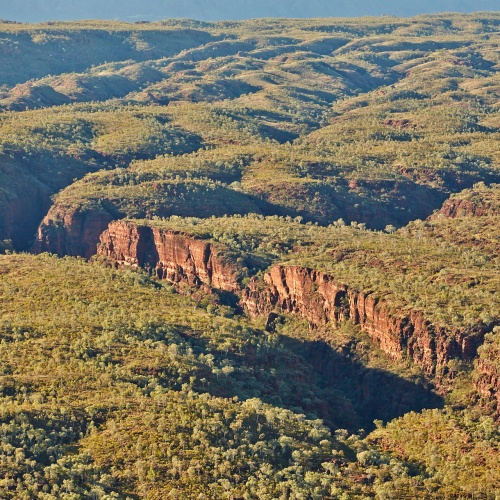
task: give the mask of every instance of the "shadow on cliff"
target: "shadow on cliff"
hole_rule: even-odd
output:
[[[370,430],[374,428],[373,420],[381,420],[386,422],[412,411],[418,412],[428,408],[442,408],[444,404],[443,398],[434,392],[430,384],[415,383],[388,371],[366,367],[359,361],[354,359],[348,354],[344,355],[338,352],[325,341],[300,341],[287,337],[282,341],[289,349],[301,355],[312,367],[312,383],[319,388],[331,386],[341,393],[352,403],[360,423],[365,430]]]
[[[366,367],[351,358],[335,351],[326,341],[303,341],[280,335],[274,337],[275,341],[270,343],[264,333],[258,330],[244,330],[240,342],[224,349],[216,349],[193,332],[186,332],[185,327],[179,329],[181,336],[193,346],[194,352],[210,352],[215,360],[212,368],[203,365],[194,386],[196,390],[220,397],[232,398],[237,396],[239,400],[258,398],[267,403],[304,414],[309,418],[321,418],[330,428],[344,428],[354,433],[360,429],[370,432],[374,427],[374,420],[389,421],[411,411],[420,411],[425,408],[439,408],[443,406],[443,399],[434,393],[430,387],[410,382],[392,373]],[[224,366],[232,366],[234,371],[224,371]]]

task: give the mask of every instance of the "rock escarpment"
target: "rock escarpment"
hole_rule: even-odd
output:
[[[500,211],[498,208],[487,203],[477,203],[471,200],[452,198],[446,201],[441,209],[437,213],[448,218],[452,218],[468,216],[481,217],[492,215],[499,215]]]
[[[173,283],[185,283],[198,286],[204,284],[223,291],[234,292],[241,290],[238,281],[238,270],[235,264],[226,260],[213,244],[176,231],[165,230],[145,225],[139,225],[126,221],[117,221],[110,224],[101,236],[97,253],[121,266],[142,267],[155,274],[158,278],[167,280]]]
[[[67,209],[54,205],[38,227],[37,236],[31,251],[35,253],[49,252],[61,256],[80,256],[89,258],[95,255],[100,234],[104,231],[115,217],[102,207],[91,211],[84,211],[77,209]]]
[[[500,185],[494,184],[488,187],[481,183],[479,183],[471,189],[462,192],[446,200],[441,209],[434,214],[431,218],[435,218],[442,216],[447,218],[468,217],[477,217],[496,216],[500,215]]]
[[[350,319],[353,323],[360,326],[380,347],[391,359],[398,360],[408,357],[418,364],[428,376],[433,377],[441,373],[446,374],[446,363],[455,358],[469,362],[474,359],[486,333],[491,327],[487,325],[479,326],[472,330],[461,330],[434,326],[418,311],[392,311],[388,305],[371,294],[359,292],[343,284],[337,283],[331,275],[301,267],[287,267],[278,265],[274,267],[264,276],[264,284],[254,281],[243,292],[242,304],[250,315],[258,315],[267,313],[276,309],[303,316],[314,326],[330,322],[334,324]]]
[[[496,327],[493,333],[486,335],[485,342],[479,349],[479,356],[477,359],[474,373],[475,385],[479,393],[486,401],[488,406],[499,415],[500,411],[500,343],[498,337],[500,333],[500,328]]]
[[[239,278],[241,270],[235,260],[230,258],[212,243],[180,232],[122,220],[113,222],[101,236],[98,253],[117,266],[141,267],[160,278],[176,284],[185,283],[196,286],[207,285],[219,290],[235,293],[241,296],[240,305],[249,316],[261,316],[276,312],[285,312],[305,317],[313,328],[328,323],[336,325],[349,320],[366,332],[369,336],[389,358],[396,361],[410,359],[420,366],[427,377],[439,384],[454,376],[452,360],[470,362],[477,358],[478,348],[483,344],[485,336],[495,326],[478,323],[474,328],[462,329],[434,325],[419,311],[395,309],[388,302],[379,299],[372,293],[361,292],[337,281],[334,277],[326,273],[298,266],[274,265],[261,279],[253,278],[246,287],[242,287]],[[491,398],[495,398],[500,385],[497,378],[483,384]],[[487,374],[488,370],[483,370],[484,380]]]

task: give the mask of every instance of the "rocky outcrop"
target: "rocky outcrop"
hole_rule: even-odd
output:
[[[79,256],[90,258],[96,253],[100,235],[115,217],[102,207],[89,211],[77,209],[67,209],[56,204],[42,221],[38,229],[36,240],[32,248],[33,253],[49,252],[62,256]]]
[[[349,319],[364,330],[391,359],[398,360],[407,357],[414,360],[426,374],[433,377],[439,374],[446,374],[446,365],[452,358],[469,361],[474,359],[486,333],[492,327],[484,325],[468,331],[434,326],[418,311],[394,311],[384,302],[379,300],[372,294],[359,292],[336,282],[331,275],[301,267],[274,266],[264,277],[264,284],[253,280],[242,295],[242,306],[251,315],[259,315],[278,310],[300,315],[308,319],[312,327],[330,322],[334,324]]]
[[[223,291],[236,292],[240,290],[238,282],[238,268],[235,263],[225,259],[223,255],[212,243],[198,239],[180,232],[160,229],[146,225],[140,225],[127,221],[117,221],[110,224],[108,228],[101,236],[97,253],[119,266],[142,267],[155,274],[158,278],[167,280],[173,283],[185,283],[198,286],[204,284]]]
[[[337,284],[326,275],[312,271],[306,272],[297,268],[297,272],[289,275],[292,292],[287,294],[283,282],[277,295],[273,285],[280,274],[280,266],[275,266],[262,282],[253,281],[253,296],[249,289],[242,289],[238,277],[238,266],[233,259],[229,260],[210,242],[201,240],[181,232],[153,227],[124,220],[111,223],[101,236],[97,254],[105,257],[109,263],[121,268],[134,268],[141,267],[160,278],[175,284],[185,283],[190,285],[203,287],[207,285],[220,290],[241,294],[246,305],[253,308],[254,315],[268,313],[267,300],[278,303],[281,309],[294,313],[300,309],[316,324],[328,321],[343,321],[349,317],[348,288]],[[333,387],[348,394],[356,409],[363,427],[370,428],[374,418],[389,420],[412,410],[418,411],[423,408],[440,406],[442,400],[428,388],[405,380],[381,370],[371,370],[332,349],[330,345],[322,341],[303,343],[290,339],[291,346],[314,366],[313,372],[317,373]],[[335,417],[336,422],[346,418],[344,406]],[[277,319],[277,315],[270,315],[267,327],[271,328],[272,321]],[[331,297],[331,305],[321,298],[321,293]],[[342,424],[348,428],[353,422],[346,421]],[[283,301],[275,301],[281,292]],[[307,276],[315,276],[313,280],[303,279]],[[315,376],[312,372],[304,376]]]
[[[486,336],[484,344],[480,348],[474,371],[474,383],[476,388],[490,410],[494,411],[500,415],[500,343],[498,337],[500,333],[500,328],[495,328],[493,333]]]
[[[486,406],[497,413],[500,413],[500,370],[498,366],[490,360],[486,360],[480,358],[477,363],[476,370],[475,386],[481,396],[486,402]]]
[[[263,279],[252,279],[246,288],[242,288],[238,279],[239,269],[233,259],[227,259],[224,254],[211,243],[180,232],[152,227],[122,220],[111,223],[100,239],[98,253],[118,266],[142,267],[159,278],[175,283],[185,283],[196,286],[207,285],[220,290],[237,293],[241,296],[240,306],[251,316],[269,315],[276,312],[286,312],[307,318],[311,327],[330,323],[336,325],[348,320],[361,327],[392,360],[412,359],[430,379],[438,380],[447,376],[450,369],[448,363],[452,360],[472,361],[476,358],[478,348],[483,342],[485,334],[492,329],[493,325],[479,325],[472,329],[464,330],[435,326],[429,322],[420,311],[397,311],[371,293],[363,293],[337,281],[330,274],[302,267],[276,265],[265,274]]]
[[[469,199],[451,198],[444,203],[442,207],[433,217],[434,218],[440,215],[447,218],[466,217],[466,216],[481,217],[492,215],[500,215],[500,207],[486,202],[477,202]]]
[[[433,214],[432,219],[436,219],[442,217],[448,218],[467,217],[475,217],[500,216],[500,184],[485,185],[482,181],[470,189],[467,189],[451,197],[445,201],[441,209]]]
[[[384,126],[385,125],[403,129],[409,129],[407,128],[413,129],[417,128],[417,125],[413,123],[408,119],[388,119],[383,122]]]

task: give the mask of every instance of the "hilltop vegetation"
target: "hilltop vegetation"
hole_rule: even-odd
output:
[[[32,25],[0,22],[0,222],[0,497],[13,499],[148,498],[306,499],[495,498],[499,495],[500,331],[500,98],[499,13],[392,18],[222,21],[173,20],[134,24],[111,21],[54,22]],[[232,287],[217,287],[227,277]]]
[[[2,166],[3,206],[8,213],[13,200],[24,198],[16,177],[33,186],[30,199],[41,198],[29,217],[39,224],[50,202],[49,196],[90,172],[133,166],[131,170],[153,171],[159,180],[173,170],[179,176],[185,168],[194,175],[226,183],[232,197],[241,198],[241,193],[259,200],[258,209],[267,215],[297,216],[326,225],[342,217],[346,222],[357,221],[378,229],[428,217],[451,194],[481,181],[498,183],[498,58],[493,35],[499,22],[497,14],[478,16],[430,17],[412,20],[395,19],[303,22],[296,20],[202,23],[182,21],[132,25],[120,23],[86,23],[39,25],[1,24],[4,34],[2,60],[6,68],[22,68],[13,75],[4,72],[0,104],[6,112],[1,114],[1,145],[6,164],[14,160],[17,176]],[[94,191],[92,179],[100,183],[100,174],[65,193],[63,205],[80,208]],[[1,230],[1,238],[13,240],[16,248],[29,248],[35,231],[32,222],[21,235],[7,222]],[[219,157],[209,171],[198,170],[199,162]],[[170,215],[169,208],[156,204],[152,215]],[[138,210],[116,209],[123,216],[138,216]],[[231,159],[234,176],[224,177]],[[144,185],[145,206],[149,197],[149,185]],[[184,153],[193,153],[191,161],[181,158]],[[138,160],[154,160],[139,167]],[[108,194],[111,205],[118,194]],[[180,208],[174,213],[190,216]],[[255,203],[246,205],[255,212]]]
[[[257,267],[245,267],[241,270],[243,279],[263,271],[269,266],[280,263],[317,269],[332,275],[340,282],[349,284],[360,291],[375,293],[378,298],[388,301],[393,309],[400,311],[415,309],[423,311],[428,319],[439,326],[472,328],[478,321],[487,324],[499,320],[500,305],[498,291],[500,286],[499,265],[499,237],[500,219],[498,215],[479,218],[467,216],[452,220],[440,216],[428,221],[415,221],[400,230],[389,226],[384,232],[369,231],[362,225],[347,226],[341,220],[326,228],[274,216],[250,215],[207,219],[171,217],[165,220],[139,220],[134,222],[164,229],[180,231],[220,244],[221,248],[243,258],[243,262],[256,263]],[[469,191],[462,198],[467,199],[485,193],[485,200],[494,204],[500,199],[500,189],[479,187]]]

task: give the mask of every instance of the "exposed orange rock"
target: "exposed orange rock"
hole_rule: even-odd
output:
[[[481,217],[491,215],[500,215],[500,211],[499,207],[483,201],[477,202],[468,199],[452,198],[446,201],[441,208],[432,218],[440,215],[448,218],[452,218],[468,216]]]
[[[497,331],[486,337],[484,345],[479,350],[479,355],[477,359],[474,374],[474,380],[475,386],[481,396],[485,401],[490,410],[496,411],[497,414],[500,414],[500,351],[499,344],[496,337],[500,331]]]
[[[226,260],[213,244],[176,231],[164,230],[144,225],[139,225],[126,221],[117,221],[110,224],[101,236],[97,254],[105,256],[119,266],[142,267],[155,274],[158,278],[167,280],[173,283],[186,283],[197,286],[204,284],[220,290],[234,292],[239,291],[237,266],[232,262]]]
[[[354,324],[360,325],[390,358],[397,360],[407,357],[414,360],[428,376],[433,376],[453,358],[469,361],[474,359],[481,344],[488,327],[483,325],[468,331],[433,326],[419,311],[394,311],[384,302],[377,299],[374,295],[358,292],[343,284],[336,283],[333,277],[327,274],[301,267],[274,266],[264,277],[265,286],[255,280],[243,291],[242,304],[250,315],[261,315],[277,309],[306,317],[312,327],[330,322],[335,324],[350,318]]]
[[[114,218],[109,212],[103,209],[85,212],[78,209],[68,209],[55,205],[43,220],[38,229],[37,236],[32,249],[34,253],[50,252],[62,256],[68,255],[89,258],[95,255],[100,235]]]
[[[408,128],[415,128],[418,126],[417,125],[413,123],[408,119],[388,119],[383,122],[384,125],[405,129]]]
[[[240,306],[251,316],[268,315],[273,312],[280,311],[300,315],[308,320],[312,328],[327,323],[338,324],[349,319],[363,329],[392,360],[411,359],[420,366],[428,377],[437,379],[446,374],[448,362],[453,359],[471,361],[476,358],[478,348],[483,342],[485,333],[491,329],[492,325],[477,325],[474,329],[462,330],[436,326],[427,321],[421,311],[395,311],[384,301],[369,293],[362,293],[336,281],[332,275],[303,267],[275,265],[265,274],[263,280],[252,279],[248,287],[242,289],[239,283],[237,263],[228,259],[211,243],[180,232],[140,225],[124,220],[112,222],[101,237],[98,253],[119,266],[143,267],[159,278],[175,283],[186,283],[197,286],[208,285],[217,289],[241,294]]]
[[[488,405],[493,410],[500,414],[500,373],[496,364],[490,360],[479,358],[476,367],[476,373],[475,386],[481,396],[490,403]]]

